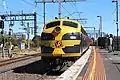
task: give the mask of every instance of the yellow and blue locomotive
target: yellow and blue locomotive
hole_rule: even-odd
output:
[[[45,24],[43,30],[42,34],[41,35],[41,54],[42,52],[41,60],[45,62],[51,63],[55,64],[53,63],[61,63],[69,61],[74,61],[79,58],[88,47],[89,47],[90,43],[89,41],[90,41],[86,32],[83,28],[81,24],[77,21],[72,20],[68,19],[56,19],[52,21]]]

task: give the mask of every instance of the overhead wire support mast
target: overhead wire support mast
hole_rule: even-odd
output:
[[[6,14],[0,15],[1,18],[5,20],[3,21],[34,21],[34,36],[38,35],[37,34],[37,16],[35,11],[34,13],[26,14],[21,13],[23,14]],[[18,17],[22,16],[22,18],[20,18]],[[7,17],[7,18],[6,19],[6,17]],[[12,19],[11,20],[11,18],[12,18]]]
[[[18,28],[24,30],[25,30],[27,34],[27,49],[30,49],[30,28],[32,31],[33,27],[30,27],[30,25],[28,21],[27,26],[23,24],[25,27],[26,28]]]
[[[61,17],[61,13],[62,15],[61,10],[61,4],[60,0],[59,1],[59,14],[58,12],[59,16],[59,20]]]
[[[35,3],[44,3],[44,11],[45,13],[45,3],[59,3],[59,8],[58,17],[61,18],[61,13],[62,15],[61,8],[61,3],[64,2],[74,2],[71,0],[35,0]],[[87,0],[74,0],[76,2],[85,1]],[[45,18],[45,14],[44,13],[44,18]],[[44,19],[44,20],[45,20],[46,19]],[[44,23],[45,23],[45,22],[44,21]]]
[[[44,26],[45,24],[45,19],[46,21],[45,15],[46,17],[45,12],[45,6],[46,8],[45,4],[45,0],[44,1]]]
[[[11,49],[12,43],[12,33],[13,35],[12,31],[13,29],[12,28],[14,24],[11,20],[13,20],[15,18],[12,19],[11,16],[12,12],[10,10],[10,18],[9,31],[9,42],[10,46],[9,47],[9,51],[7,52],[9,52],[8,56],[11,57],[12,57],[12,50],[11,52],[12,47]]]

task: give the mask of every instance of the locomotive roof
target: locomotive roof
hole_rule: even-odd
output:
[[[87,32],[86,32],[80,23],[81,22],[75,21],[77,20],[67,19],[55,19],[47,23],[46,24],[56,21],[69,21],[74,22],[78,24],[80,24],[81,28],[80,26],[81,29],[81,32],[87,36],[88,36]]]
[[[49,22],[48,23],[56,21],[71,21],[76,23],[80,23],[79,24],[81,23],[75,20],[69,19],[55,19]],[[46,24],[47,24],[47,23],[46,22]]]

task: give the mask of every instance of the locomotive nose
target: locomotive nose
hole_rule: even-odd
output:
[[[60,33],[61,29],[60,27],[56,27],[55,30],[56,33]]]

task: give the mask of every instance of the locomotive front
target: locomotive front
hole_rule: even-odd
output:
[[[79,22],[71,20],[65,19],[59,19],[48,23],[44,26],[43,31],[41,35],[41,46],[42,60],[46,61],[47,62],[53,62],[57,60],[55,59],[59,59],[60,61],[61,63],[61,61],[74,60],[74,58],[78,58],[81,54],[81,50],[80,46],[81,40],[81,26]]]

